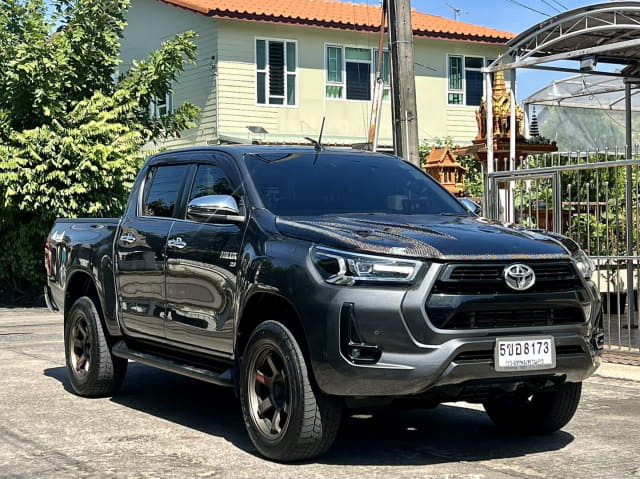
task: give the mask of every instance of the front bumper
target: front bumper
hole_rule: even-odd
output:
[[[395,397],[418,395],[450,386],[481,382],[486,384],[511,382],[538,383],[543,379],[554,383],[582,381],[594,373],[600,364],[601,332],[598,324],[600,320],[600,300],[594,285],[586,283],[575,301],[581,305],[586,319],[578,324],[466,330],[441,330],[433,326],[426,314],[425,303],[439,270],[431,268],[411,289],[388,287],[358,287],[346,288],[317,283],[315,298],[326,301],[327,307],[322,310],[323,318],[319,317],[319,307],[302,314],[306,318],[316,316],[312,326],[307,319],[305,328],[317,329],[323,324],[325,331],[310,335],[312,367],[318,385],[323,392],[334,395],[370,397],[374,396]],[[556,346],[556,368],[543,370],[510,372],[496,372],[494,364],[494,350],[496,338],[514,336],[535,336],[552,335]],[[344,345],[362,344],[363,358],[354,360]],[[343,323],[349,319],[356,325],[346,329]],[[527,295],[527,302],[536,302],[536,295]],[[541,302],[548,301],[546,295],[539,298]],[[503,298],[496,296],[495,301],[498,305]],[[344,337],[355,334],[356,340]]]
[[[434,388],[480,381],[501,383],[510,380],[526,383],[541,378],[551,379],[554,383],[583,381],[595,372],[600,363],[599,352],[581,336],[572,334],[554,335],[557,351],[555,368],[546,370],[509,372],[496,372],[492,358],[496,337],[481,338],[461,338],[450,341],[440,347],[429,348],[417,354],[383,353],[378,363],[373,365],[353,364],[341,355],[332,357],[328,362],[314,363],[314,369],[319,386],[325,393],[346,396],[403,396],[420,394]]]

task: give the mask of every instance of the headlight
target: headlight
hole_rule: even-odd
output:
[[[346,252],[322,247],[314,246],[311,250],[311,259],[323,278],[329,283],[350,286],[356,283],[412,283],[423,263],[415,260],[391,258]]]
[[[594,263],[586,254],[583,250],[578,250],[573,256],[573,260],[574,260],[578,269],[582,275],[586,278],[590,278],[595,271],[596,267]]]

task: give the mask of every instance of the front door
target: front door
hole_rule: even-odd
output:
[[[124,217],[116,239],[116,256],[119,306],[123,325],[131,337],[140,337],[165,338],[166,296],[165,284],[166,242],[173,223],[175,210],[183,184],[190,166],[186,164],[155,166],[149,169],[143,187],[143,193],[139,204],[130,209]]]
[[[233,320],[235,309],[236,278],[239,266],[239,257],[245,224],[217,224],[210,222],[199,222],[186,218],[175,221],[169,235],[167,254],[166,292],[167,296],[167,338],[183,346],[226,354],[231,354],[233,350]],[[242,204],[241,188],[233,186],[229,176],[219,163],[200,163],[197,168],[186,202],[205,195],[232,195]]]

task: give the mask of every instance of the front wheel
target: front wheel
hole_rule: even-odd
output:
[[[341,420],[342,402],[337,398],[324,395],[311,383],[304,356],[294,336],[283,324],[273,321],[268,321],[259,325],[249,339],[241,365],[240,382],[240,396],[244,421],[251,440],[261,454],[270,459],[281,461],[293,461],[313,458],[326,452],[333,443]]]
[[[73,389],[79,396],[92,397],[108,396],[115,393],[121,385],[127,370],[127,360],[113,356],[103,330],[99,314],[93,300],[88,297],[80,297],[71,307],[65,322],[65,348],[66,364],[69,377]]]
[[[485,409],[488,415],[499,428],[518,434],[549,434],[562,428],[571,420],[577,409],[580,400],[582,383],[577,383],[564,383],[555,390],[530,394],[522,392],[518,392],[492,399],[483,403]]]

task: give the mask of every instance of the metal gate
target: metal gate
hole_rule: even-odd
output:
[[[598,284],[603,301],[603,317],[607,350],[640,353],[640,338],[638,332],[640,277],[640,160],[627,160],[616,151],[599,152],[563,153],[528,158],[517,162],[517,168],[507,171],[507,160],[503,164],[503,170],[488,174],[485,186],[485,210],[488,216],[498,220],[561,233],[572,238],[590,255],[597,267],[592,279]]]

